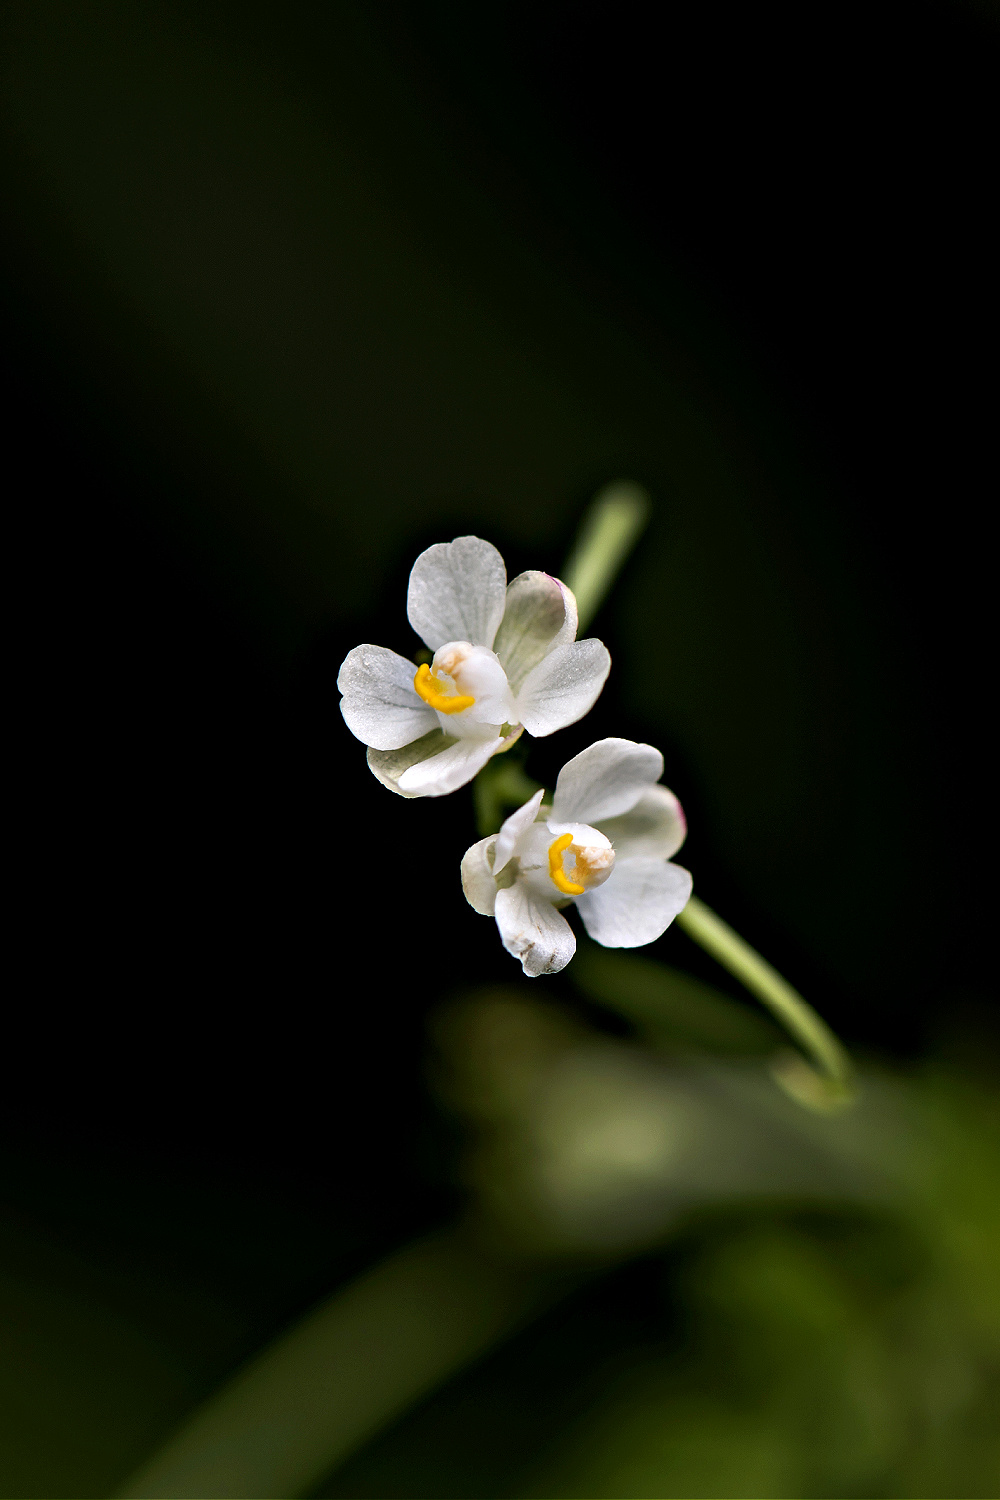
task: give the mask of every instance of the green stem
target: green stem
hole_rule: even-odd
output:
[[[538,789],[539,783],[528,777],[523,770],[524,751],[513,750],[496,756],[478,773],[472,785],[477,828],[481,837],[497,833],[509,812],[523,805]]]
[[[740,936],[699,899],[693,896],[677,921],[690,936],[759,999],[784,1026],[816,1068],[808,1067],[798,1058],[780,1057],[773,1066],[777,1079],[789,1093],[808,1106],[827,1110],[842,1107],[853,1099],[852,1069],[848,1054],[825,1022],[796,990]]]
[[[579,616],[578,635],[582,635],[598,610],[628,554],[647,522],[650,511],[650,496],[641,486],[629,481],[617,481],[606,486],[598,493],[584,519],[575,545],[561,573],[562,580],[575,594]]]

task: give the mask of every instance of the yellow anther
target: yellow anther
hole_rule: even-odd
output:
[[[569,880],[563,870],[562,860],[563,852],[573,844],[573,834],[568,832],[555,839],[549,847],[548,853],[550,877],[561,892],[569,896],[583,894],[586,888]]]
[[[418,669],[414,678],[414,687],[419,696],[433,709],[444,714],[453,714],[464,710],[474,705],[475,697],[458,695],[448,696],[441,692],[438,685],[438,680],[434,678],[428,665],[423,663]]]

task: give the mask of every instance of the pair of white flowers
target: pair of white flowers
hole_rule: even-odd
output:
[[[410,624],[434,654],[431,663],[418,666],[387,648],[365,644],[349,652],[338,675],[342,713],[351,732],[368,747],[368,765],[383,784],[404,797],[444,796],[472,780],[492,756],[509,748],[525,732],[540,738],[582,719],[598,698],[611,666],[609,652],[596,638],[576,642],[577,609],[571,589],[543,572],[527,571],[507,584],[504,563],[494,546],[474,536],[427,548],[411,569],[407,605]],[[683,841],[687,827],[678,800],[659,783],[663,757],[652,746],[608,738],[592,745],[562,767],[550,805],[541,790],[507,819],[498,833],[472,846],[462,861],[465,896],[478,912],[495,917],[505,947],[532,977],[561,970],[573,955],[577,941],[561,909],[575,903],[590,937],[609,947],[635,947],[655,940],[684,907],[691,893],[691,875],[669,861]]]

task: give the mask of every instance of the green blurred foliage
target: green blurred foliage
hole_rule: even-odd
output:
[[[903,1211],[861,1211],[848,1205],[807,1212],[789,1205],[709,1212],[691,1223],[664,1255],[644,1261],[642,1288],[630,1304],[622,1276],[588,1291],[429,1402],[347,1464],[316,1493],[325,1496],[481,1496],[720,1497],[991,1497],[1000,1482],[1000,1322],[997,1317],[1000,1257],[1000,1146],[995,1095],[960,1074],[937,1069],[911,1077],[905,1087],[928,1133],[912,1195]]]
[[[737,1207],[723,1197],[666,1224],[655,1247],[640,1223],[637,1263],[622,1269],[592,1261],[582,1289],[369,1441],[313,1493],[333,1497],[666,1497],[990,1497],[1000,1478],[1000,1118],[992,1069],[981,1051],[973,1065],[931,1063],[894,1079],[911,1135],[899,1142],[902,1192],[865,1204],[850,1197],[807,1208],[792,1195]],[[132,1258],[57,1249],[31,1223],[11,1223],[0,1240],[5,1347],[0,1369],[5,1431],[0,1457],[0,1493],[14,1496],[106,1495],[257,1341],[234,1299]],[[563,1057],[634,1057],[640,1093],[650,1082],[642,1047],[596,1029],[571,1007],[538,1002],[526,981],[445,1007],[435,1029],[451,1057],[436,1086],[472,1128],[476,1168],[468,1178],[490,1212],[526,1222],[524,1124],[549,1103]],[[770,1024],[699,982],[641,956],[584,947],[575,985],[598,1009],[625,1017],[660,1059],[762,1059],[773,1042]],[[206,1211],[174,1187],[159,1210],[183,1225]],[[590,1129],[601,1092],[581,1099],[580,1128]],[[251,1243],[249,1264],[233,1274],[269,1274]],[[618,1091],[610,1100],[626,1119],[636,1101]],[[277,1237],[297,1234],[278,1202]],[[299,1226],[298,1254],[318,1252]]]
[[[531,1495],[684,1496],[991,1496],[1000,1475],[1000,1390],[997,1343],[982,1338],[967,1296],[966,1265],[940,1262],[919,1232],[844,1216],[815,1223],[773,1220],[730,1224],[702,1237],[670,1288],[683,1307],[684,1347],[632,1369],[542,1465],[524,1492]]]

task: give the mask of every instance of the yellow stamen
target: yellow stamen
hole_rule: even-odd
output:
[[[474,705],[475,697],[458,695],[448,696],[439,691],[438,680],[433,677],[430,668],[427,664],[423,664],[418,669],[414,679],[414,687],[419,696],[433,709],[444,714],[453,714],[464,710]]]
[[[562,858],[563,852],[573,844],[573,834],[568,832],[555,839],[549,847],[548,853],[550,877],[561,892],[568,896],[583,894],[586,888],[569,880],[563,871]]]

